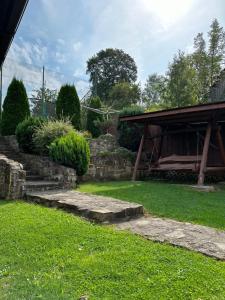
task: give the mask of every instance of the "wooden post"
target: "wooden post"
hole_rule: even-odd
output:
[[[220,150],[222,161],[223,159],[224,165],[225,163],[225,152],[224,145],[220,129],[219,127],[216,132],[217,142]]]
[[[137,180],[136,179],[137,172],[141,157],[143,147],[145,138],[148,128],[147,124],[146,126],[145,124],[144,134],[142,136],[139,147],[136,159],[133,173],[132,178],[133,181]]]
[[[200,165],[200,169],[198,179],[198,185],[203,185],[204,183],[206,167],[208,155],[208,152],[210,140],[212,128],[212,124],[210,123],[208,123],[205,136],[203,149],[201,163]]]

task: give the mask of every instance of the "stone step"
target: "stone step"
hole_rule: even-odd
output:
[[[55,181],[47,181],[42,180],[38,181],[26,181],[25,184],[25,190],[26,192],[39,191],[44,191],[60,189],[61,187],[60,183]]]
[[[30,175],[31,174],[27,175],[26,173],[26,181],[43,181],[44,179],[42,176],[34,174]]]
[[[33,202],[42,204],[51,207],[57,207],[74,213],[82,216],[88,219],[93,220],[99,222],[114,222],[121,221],[138,217],[143,216],[144,210],[142,205],[123,201],[111,198],[100,196],[91,195],[84,193],[77,192],[72,190],[54,190],[56,191],[36,192],[26,192],[26,199]]]

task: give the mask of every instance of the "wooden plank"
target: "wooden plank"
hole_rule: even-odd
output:
[[[204,183],[206,167],[207,164],[208,154],[209,147],[211,134],[212,129],[212,125],[213,124],[209,123],[208,124],[206,131],[204,143],[202,157],[201,161],[199,174],[198,179],[198,185],[203,185]]]
[[[197,165],[195,163],[183,164],[175,163],[173,164],[163,164],[156,167],[152,167],[151,170],[166,171],[174,171],[179,170],[179,171],[183,170],[186,171],[184,170],[196,171],[197,169]]]
[[[191,155],[174,155],[176,154],[167,157],[161,158],[158,161],[159,164],[170,163],[187,163],[196,162],[200,162],[202,157],[201,156]]]
[[[216,132],[216,136],[218,145],[220,150],[221,158],[222,158],[224,165],[225,163],[225,152],[224,145],[220,129],[219,127]]]
[[[211,166],[213,167],[208,167],[207,166],[206,171],[210,171],[208,172],[213,171],[225,171],[225,167],[217,166]]]
[[[141,157],[143,147],[145,138],[147,134],[148,130],[148,125],[146,125],[144,130],[144,134],[142,136],[139,147],[136,159],[133,173],[132,178],[133,182],[134,181],[136,180],[137,172],[139,165]]]

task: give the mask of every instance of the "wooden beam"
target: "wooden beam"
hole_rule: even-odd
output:
[[[203,185],[204,183],[206,167],[207,163],[208,153],[210,141],[211,133],[212,129],[212,125],[211,122],[209,122],[207,127],[205,136],[203,150],[202,157],[201,161],[199,174],[198,179],[198,185]]]
[[[146,125],[144,130],[144,134],[143,134],[140,142],[138,151],[136,159],[133,173],[132,178],[133,182],[134,181],[136,180],[137,172],[139,165],[140,161],[143,148],[145,138],[148,130],[148,126]]]
[[[225,164],[225,150],[223,141],[220,129],[219,127],[216,132],[217,142],[220,150],[221,156],[222,159],[224,164]]]

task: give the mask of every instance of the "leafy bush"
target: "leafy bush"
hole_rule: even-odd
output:
[[[74,129],[70,121],[66,120],[52,120],[45,122],[38,128],[37,129],[34,134],[34,143],[36,148],[38,152],[39,153],[43,155],[48,155],[49,151],[49,145],[56,139],[65,135],[71,131],[75,130]]]
[[[118,132],[119,134],[118,141],[121,147],[124,147],[132,151],[137,151],[140,143],[141,137],[143,133],[143,125],[138,123],[130,123],[125,121],[123,122],[119,122],[118,125]],[[128,108],[124,108],[120,113],[120,116],[130,116],[140,114],[144,112],[143,108],[136,106],[132,106]]]
[[[36,117],[30,117],[19,123],[16,129],[16,136],[20,149],[26,153],[35,153],[35,145],[33,139],[34,134],[37,129],[38,128],[43,124],[44,120],[40,118]]]
[[[50,156],[54,161],[70,167],[74,168],[79,176],[84,175],[87,171],[90,159],[90,150],[88,142],[86,140],[80,133],[73,131],[62,137],[57,139],[53,142],[51,144],[49,148],[49,152]]]
[[[7,94],[4,101],[3,108],[1,124],[1,131],[2,135],[14,135],[17,125],[21,122],[27,117],[30,116],[29,104],[27,96],[26,90],[22,81],[21,81],[14,78],[13,79],[8,88]]]
[[[79,130],[81,126],[81,118],[80,103],[75,86],[66,84],[62,86],[59,92],[56,102],[56,113],[58,118],[68,118],[72,121],[71,122],[75,129]]]
[[[94,111],[88,110],[87,115],[87,125],[86,127],[89,132],[91,132],[91,133],[94,138],[98,137],[101,133],[100,126],[99,128],[98,123],[101,123],[103,120],[103,115],[98,113]],[[100,109],[101,107],[101,102],[99,97],[92,97],[90,100],[89,106],[92,108],[96,109]]]

